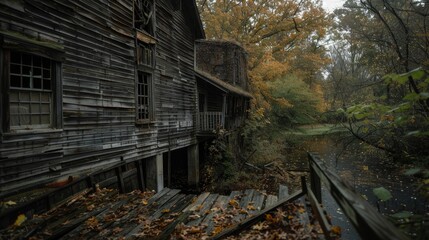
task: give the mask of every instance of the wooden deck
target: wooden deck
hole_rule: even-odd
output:
[[[198,195],[184,194],[180,190],[166,188],[157,193],[136,191],[126,194],[118,194],[117,190],[105,189],[99,189],[91,193],[84,192],[77,194],[67,202],[58,207],[24,222],[18,226],[12,226],[0,232],[0,239],[138,239],[142,238],[147,239],[194,239],[211,238],[215,239],[233,235],[239,238],[246,238],[243,231],[264,231],[263,227],[250,227],[265,221],[271,221],[276,224],[283,222],[288,224],[278,225],[296,236],[312,236],[317,239],[321,230],[314,224],[310,225],[310,219],[304,199],[304,195],[301,191],[289,196],[286,187],[280,187],[278,195],[270,195],[262,191],[251,189],[243,191],[233,191],[228,196],[205,192]],[[289,230],[284,226],[300,226],[299,229]]]

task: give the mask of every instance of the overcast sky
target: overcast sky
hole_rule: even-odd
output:
[[[345,1],[346,0],[323,0],[323,7],[327,10],[331,12],[336,8],[341,7]]]

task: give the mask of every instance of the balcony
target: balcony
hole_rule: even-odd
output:
[[[224,116],[222,112],[200,112],[199,111],[197,121],[198,119],[198,131],[201,132],[211,132],[217,128],[224,128],[225,124],[225,120]]]

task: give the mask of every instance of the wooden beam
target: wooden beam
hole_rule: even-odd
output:
[[[321,227],[326,238],[327,240],[332,239],[331,234],[331,223],[330,225],[316,197],[312,191],[311,189],[309,192],[308,190],[308,197],[310,201],[313,211]]]
[[[143,191],[145,190],[144,172],[143,165],[140,159],[136,161],[137,175],[138,181],[140,190]]]
[[[115,169],[118,183],[118,185],[120,193],[125,193],[125,189],[124,180],[122,174],[122,168],[120,167],[118,167]]]
[[[368,239],[381,240],[385,239],[398,240],[409,239],[406,235],[397,228],[383,216],[377,212],[377,210],[372,206],[358,193],[351,189],[354,189],[340,178],[337,174],[332,171],[321,161],[319,157],[311,153],[308,153],[310,169],[314,170],[314,173],[317,174],[321,181],[339,205],[350,220],[360,235],[362,239]]]
[[[305,192],[301,191],[299,191],[286,198],[282,199],[273,205],[266,208],[258,213],[254,216],[243,221],[237,224],[236,224],[229,228],[216,235],[211,238],[209,238],[213,240],[222,239],[233,234],[237,233],[258,222],[263,220],[265,215],[266,214],[270,212],[287,203],[292,202],[301,197],[305,195]]]

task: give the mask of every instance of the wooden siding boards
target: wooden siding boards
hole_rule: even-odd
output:
[[[133,1],[118,0],[114,1],[101,0],[93,1],[76,0],[72,1],[60,0],[45,1],[37,0],[3,1],[0,5],[0,41],[5,32],[18,33],[59,48],[64,54],[60,58],[62,65],[62,96],[63,125],[62,129],[44,132],[31,132],[19,134],[5,133],[0,134],[0,196],[14,190],[49,181],[62,176],[81,174],[118,163],[122,156],[127,162],[150,157],[163,152],[195,144],[196,82],[194,74],[194,40],[204,36],[192,1],[187,1],[183,10],[174,11],[170,0],[156,0],[156,27],[155,34],[156,42],[155,70],[153,74],[154,120],[149,124],[135,125],[135,78],[136,74],[135,55],[135,39],[133,29]]]

